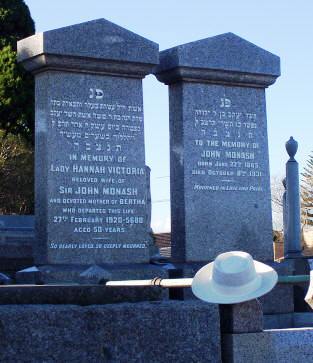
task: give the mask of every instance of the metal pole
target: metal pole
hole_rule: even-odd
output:
[[[164,279],[157,277],[150,280],[135,280],[113,281],[108,281],[105,286],[118,287],[140,286],[145,287],[158,286],[166,288],[184,288],[191,287],[193,278]],[[310,281],[310,275],[286,275],[278,277],[278,283],[291,284],[306,282]]]
[[[115,281],[107,281],[106,286],[122,287],[129,286],[158,286],[168,288],[191,287],[192,282],[193,278],[189,278],[169,279],[164,279],[157,277],[156,278],[149,280],[137,280]]]

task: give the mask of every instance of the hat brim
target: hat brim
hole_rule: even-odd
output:
[[[269,292],[276,284],[278,280],[278,276],[275,270],[269,266],[258,261],[253,261],[255,267],[256,273],[262,281],[256,289],[244,290],[235,294],[224,294],[214,288],[212,281],[213,262],[210,263],[201,268],[196,274],[192,282],[192,291],[195,296],[204,301],[212,303],[223,304],[233,304],[251,300],[261,296]]]

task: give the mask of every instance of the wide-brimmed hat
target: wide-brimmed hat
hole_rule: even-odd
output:
[[[250,254],[240,251],[233,251],[220,254],[216,257],[215,261],[208,264],[201,268],[196,274],[192,283],[192,290],[195,296],[202,300],[213,303],[224,304],[230,304],[244,302],[261,296],[267,293],[274,287],[278,280],[278,276],[275,270],[266,264],[253,260]]]

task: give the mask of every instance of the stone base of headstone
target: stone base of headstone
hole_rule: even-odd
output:
[[[38,285],[43,284],[42,275],[41,271],[35,266],[34,266],[21,270],[16,273],[15,278],[16,282],[20,284],[36,284]]]
[[[111,304],[126,302],[155,301],[168,300],[169,290],[157,286],[147,287],[138,286],[136,287],[117,287],[98,285],[85,285],[61,284],[39,285],[27,285],[22,285],[0,286],[0,305],[24,304],[63,304],[84,305]]]
[[[264,314],[264,328],[265,330],[272,329],[282,329],[293,328],[294,326],[294,313],[284,313],[282,314]]]
[[[91,283],[98,284],[105,284],[105,282],[111,280],[112,277],[111,272],[97,265],[94,265],[88,268],[79,275],[81,284],[93,284]]]
[[[308,327],[312,327],[313,325],[313,313],[312,311],[310,312],[298,313],[294,313],[293,316],[293,327],[295,328]]]
[[[211,363],[221,362],[221,355],[219,315],[217,306],[198,302],[186,302],[169,301],[153,303],[149,302],[95,305],[91,306],[60,305],[30,305],[26,307],[22,305],[0,306],[2,337],[1,341],[0,362],[118,362],[122,363],[143,362],[171,362],[182,363],[186,362]]]
[[[284,309],[283,313],[291,312],[291,309],[289,307],[289,311],[285,311],[289,299],[286,299],[286,297],[291,295],[293,300],[293,307],[292,311],[297,312],[302,312],[311,311],[311,309],[304,299],[308,289],[309,285],[309,281],[301,282],[289,284],[278,284],[280,288],[285,290],[285,293],[281,292],[281,296],[277,298],[277,305],[282,305],[280,306]],[[284,259],[281,263],[274,265],[279,267],[278,274],[282,276],[287,275],[310,275],[310,268],[308,258],[295,254],[294,257],[288,257]],[[282,311],[274,311],[275,314]],[[273,301],[270,302],[273,304]],[[270,311],[269,313],[273,313]]]
[[[223,346],[223,362],[228,363],[234,363],[255,362],[259,363],[278,362],[284,362],[289,363],[311,361],[313,353],[313,330],[310,328],[301,328],[299,329],[277,329],[254,333],[230,334],[224,334],[222,342]]]
[[[261,304],[256,299],[242,304],[224,305],[220,305],[220,310],[222,341],[222,361],[226,363],[255,362],[261,363],[274,362],[299,362],[307,359],[313,354],[312,333],[312,329],[287,329],[263,330],[263,317]],[[286,316],[291,314],[282,314]]]
[[[224,333],[238,333],[259,332],[263,331],[263,315],[262,306],[258,299],[254,299],[246,302],[235,304],[223,304],[219,305],[220,316],[221,332]]]
[[[0,285],[10,285],[12,283],[12,279],[7,275],[3,273],[0,273]]]
[[[299,313],[295,312],[294,313],[276,314],[267,314],[263,316],[264,322],[264,330],[273,329],[283,329],[313,327],[313,312],[303,312]]]
[[[225,304],[219,305],[222,347],[222,362],[236,362],[232,360],[234,352],[234,347],[229,342],[229,336],[233,337],[237,335],[255,333],[261,333],[263,330],[263,317],[262,304],[256,299],[253,300],[235,304]]]
[[[264,314],[283,314],[292,313],[294,310],[294,302],[293,285],[284,283],[278,283],[269,293],[259,298],[262,305]],[[278,274],[278,276],[286,276],[294,274],[294,270],[293,265],[286,261],[280,263],[274,262],[268,262],[267,264],[274,268]]]
[[[296,283],[293,284],[294,301],[294,312],[310,312],[312,311],[310,307],[304,299],[308,290],[309,286],[309,281],[306,282]],[[301,255],[297,257],[285,259],[285,262],[290,264],[293,268],[293,275],[310,275],[310,267],[309,263],[308,258],[306,258]]]
[[[140,264],[126,264],[122,265],[52,265],[34,266],[18,272],[16,274],[16,283],[33,284],[69,283],[72,284],[105,284],[106,281],[111,280],[125,280],[148,279],[152,279],[156,277],[167,278],[169,274],[166,265]]]
[[[306,303],[304,299],[310,282],[303,282],[301,283],[278,283],[274,288],[274,289],[264,296],[260,297],[260,301],[262,305],[264,314],[270,315],[277,314],[289,314],[295,312],[301,312],[310,311],[310,307]],[[306,259],[300,258],[286,259],[279,263],[275,262],[267,263],[275,269],[279,276],[284,277],[284,276],[303,275],[309,275],[309,266]]]

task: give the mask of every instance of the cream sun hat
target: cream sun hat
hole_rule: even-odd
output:
[[[196,297],[207,302],[222,304],[230,304],[244,302],[261,296],[267,293],[276,285],[278,278],[276,271],[266,264],[253,260],[250,254],[240,251],[233,251],[219,254],[214,261],[201,268],[196,274],[192,282],[192,291]]]

